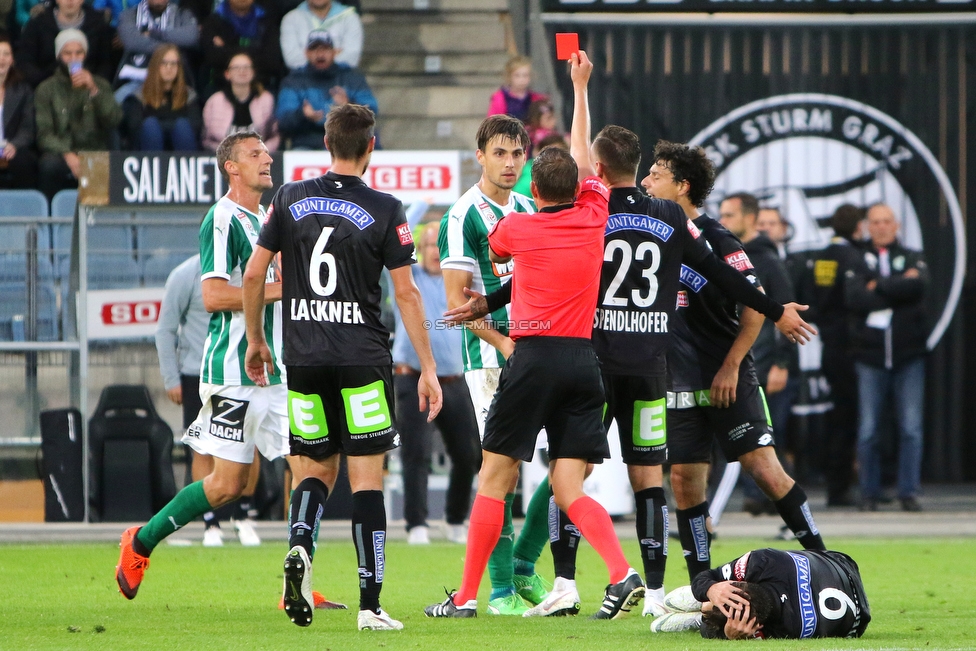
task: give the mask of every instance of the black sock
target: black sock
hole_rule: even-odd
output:
[[[385,569],[386,514],[383,492],[378,490],[367,490],[353,493],[352,530],[353,540],[357,550],[360,581],[360,610],[370,610],[377,613],[380,607],[379,600]]]
[[[775,507],[785,523],[793,533],[804,549],[822,550],[826,549],[815,523],[810,510],[806,494],[798,484],[794,484],[791,490],[782,498],[774,502]]]
[[[236,519],[241,520],[252,519],[256,516],[256,512],[252,514],[253,505],[252,507],[252,496],[242,496],[237,503],[237,510]]]
[[[677,509],[676,514],[678,525],[679,537],[682,547],[690,578],[693,582],[698,573],[710,569],[710,549],[711,535],[707,528],[707,519],[709,515],[709,503],[706,501],[696,506],[685,510]]]
[[[570,580],[575,580],[576,560],[579,543],[581,536],[580,532],[565,513],[557,508],[553,497],[550,497],[549,506],[549,520],[550,546],[554,568],[554,576]]]
[[[149,549],[143,542],[139,540],[138,535],[134,535],[132,541],[132,545],[135,552],[140,555],[148,558],[150,555],[152,550]]]
[[[664,491],[662,487],[651,487],[635,493],[636,511],[636,524],[647,588],[656,589],[663,587],[668,551],[668,510]]]
[[[289,548],[300,546],[304,548],[311,559],[314,552],[314,538],[313,533],[318,525],[329,493],[327,486],[319,479],[314,477],[310,477],[301,481],[292,494],[289,518],[290,527]]]
[[[218,528],[220,527],[219,522],[214,511],[207,511],[202,517],[206,528],[210,528],[214,527]]]

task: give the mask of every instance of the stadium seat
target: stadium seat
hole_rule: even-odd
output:
[[[132,253],[133,249],[132,229],[130,226],[113,224],[109,225],[95,225],[87,228],[88,253]]]
[[[89,424],[91,461],[90,494],[92,510],[103,521],[123,522],[146,521],[176,495],[175,484],[171,461],[173,441],[172,429],[158,415],[146,386],[140,385],[112,385],[104,389]]]
[[[1,282],[0,287],[0,341],[26,341],[27,286],[22,282]],[[53,341],[58,339],[58,319],[55,287],[50,282],[39,284],[37,288],[37,341]]]
[[[88,254],[88,275],[89,289],[95,290],[104,289],[117,289],[136,288],[140,286],[140,270],[131,253],[103,253],[98,252]]]
[[[40,192],[36,190],[1,190],[0,195],[0,217],[50,217],[49,209],[46,197]]]
[[[193,255],[193,253],[165,253],[161,255],[152,255],[141,259],[143,283],[145,287],[163,287],[170,273],[177,266]]]
[[[73,217],[74,215],[77,202],[78,191],[75,189],[66,189],[58,192],[53,198],[51,204],[51,217]]]

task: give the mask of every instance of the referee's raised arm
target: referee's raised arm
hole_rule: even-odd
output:
[[[590,157],[590,119],[587,86],[593,67],[585,52],[581,50],[571,56],[571,76],[574,88],[574,111],[571,129],[571,137],[570,152],[578,167],[578,180],[582,180],[587,177],[597,175]]]

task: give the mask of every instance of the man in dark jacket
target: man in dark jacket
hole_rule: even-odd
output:
[[[203,59],[201,78],[202,84],[216,90],[222,85],[224,72],[230,59],[237,53],[246,52],[253,61],[258,80],[274,89],[285,68],[280,49],[278,24],[270,13],[250,0],[223,0],[201,24],[200,47]]]
[[[924,301],[929,278],[927,268],[921,252],[908,249],[897,240],[898,223],[891,208],[879,202],[868,209],[866,222],[872,243],[864,253],[863,263],[846,274],[846,299],[855,321],[852,342],[859,389],[860,415],[857,451],[863,510],[876,510],[881,493],[881,465],[878,427],[888,394],[892,394],[892,406],[899,432],[897,495],[904,511],[920,511],[918,496],[922,455],[926,341],[928,328]]]
[[[857,379],[850,347],[851,312],[845,298],[845,284],[848,272],[862,265],[863,250],[855,238],[864,215],[864,209],[845,203],[836,210],[831,218],[831,225],[835,234],[825,249],[810,255],[806,262],[801,300],[809,302],[811,319],[817,323],[822,343],[821,369],[830,386],[830,396],[833,407],[827,417],[827,427],[824,433],[825,455],[825,474],[828,506],[849,506],[854,504],[849,492],[853,474],[854,452],[857,438],[858,408]]]
[[[793,287],[785,266],[779,255],[775,243],[764,233],[757,229],[759,205],[755,196],[743,192],[727,196],[720,204],[720,222],[742,242],[743,249],[752,263],[762,286],[772,300],[784,304],[794,300]],[[786,388],[794,345],[777,332],[774,324],[766,319],[752,347],[757,378],[767,397],[780,393]],[[749,476],[742,480],[745,497],[743,509],[756,515],[764,512],[776,514],[775,507]],[[773,430],[781,444],[785,441],[786,421],[772,422]]]
[[[93,74],[108,79],[112,78],[111,46],[112,34],[101,13],[82,6],[85,0],[56,0],[56,5],[46,9],[27,23],[19,41],[15,56],[18,68],[28,83],[35,88],[54,73],[59,63],[55,50],[55,38],[63,29],[74,28],[81,30],[88,39],[88,53],[85,60],[85,67]]]
[[[333,105],[340,106],[349,103],[364,105],[370,108],[374,113],[378,112],[377,102],[363,75],[343,64],[334,62],[336,52],[331,35],[326,30],[315,30],[309,34],[306,50],[308,64],[304,67],[293,71],[283,80],[279,94],[276,115],[282,136],[292,139],[290,148],[322,150],[325,117]]]

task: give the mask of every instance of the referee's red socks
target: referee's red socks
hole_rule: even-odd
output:
[[[477,494],[470,512],[466,554],[462,583],[454,598],[455,605],[464,605],[468,600],[476,599],[481,580],[487,567],[489,558],[499,539],[504,521],[505,501]]]
[[[572,522],[575,523],[582,535],[599,554],[607,566],[610,577],[610,583],[617,583],[623,580],[627,575],[630,567],[624,555],[608,512],[597,502],[588,496],[584,496],[579,498],[570,505],[567,514]]]

